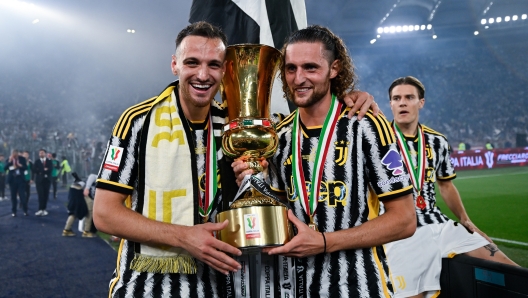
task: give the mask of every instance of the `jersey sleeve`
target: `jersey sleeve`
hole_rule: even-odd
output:
[[[446,138],[444,137],[439,137],[440,141],[440,144],[438,152],[438,164],[436,174],[437,179],[446,181],[451,180],[456,178],[456,174],[453,166],[451,162],[450,154],[452,150]]]
[[[102,164],[98,175],[96,187],[116,192],[130,195],[134,190],[137,178],[138,168],[138,161],[139,141],[145,115],[133,115],[127,110],[120,118],[114,127],[112,135],[108,141]]]
[[[396,139],[390,124],[384,116],[375,117],[368,112],[366,119],[359,122],[362,129],[363,136],[364,164],[369,181],[372,188],[377,195],[380,201],[389,200],[413,193],[413,189],[410,178],[396,143]]]
[[[275,165],[276,160],[272,159],[268,167],[268,175],[270,184],[270,188],[275,191],[282,195],[285,193],[286,189],[284,182],[281,178],[279,174],[279,170]]]

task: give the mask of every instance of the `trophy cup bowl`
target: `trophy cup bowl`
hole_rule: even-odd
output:
[[[274,126],[270,119],[269,111],[273,82],[279,66],[281,56],[281,52],[271,46],[251,44],[241,44],[227,47],[226,52],[226,72],[222,81],[221,88],[222,100],[227,103],[229,123],[224,126],[222,137],[222,147],[224,154],[232,158],[240,158],[248,162],[249,166],[258,173],[262,171],[259,160],[273,155],[277,149],[278,141]],[[231,205],[229,210],[221,212],[216,216],[217,223],[229,219],[229,225],[224,229],[217,232],[217,238],[244,251],[258,250],[264,247],[283,245],[293,237],[293,230],[288,220],[286,205],[250,187],[243,197],[234,201]]]

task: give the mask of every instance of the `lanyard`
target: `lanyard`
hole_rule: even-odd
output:
[[[394,122],[393,126],[397,139],[398,146],[400,147],[400,150],[403,154],[404,161],[411,177],[411,181],[414,187],[418,194],[416,201],[416,206],[423,210],[426,206],[425,201],[421,193],[421,188],[422,190],[425,174],[425,138],[423,132],[419,124],[418,127],[418,141],[417,164],[416,167],[411,156],[409,148],[404,136],[398,126]]]
[[[301,146],[302,148],[302,135],[299,118],[299,110],[296,111],[293,126],[292,139],[292,166],[293,182],[301,203],[304,209],[310,218],[310,222],[309,226],[316,231],[317,227],[314,222],[314,217],[316,210],[320,191],[320,187],[325,160],[331,144],[331,140],[342,107],[342,103],[336,100],[335,94],[332,97],[330,109],[326,117],[319,137],[312,174],[310,193],[307,193],[306,184],[302,163]]]
[[[208,222],[208,217],[212,209],[213,204],[216,197],[218,180],[217,177],[217,165],[216,146],[213,129],[213,124],[211,114],[209,111],[209,128],[207,134],[206,160],[205,171],[205,188],[204,197],[203,199],[199,193],[199,211],[200,215],[204,218],[204,222]]]

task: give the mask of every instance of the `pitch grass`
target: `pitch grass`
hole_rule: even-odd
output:
[[[484,170],[461,171],[457,173],[457,178],[454,182],[461,196],[466,210],[470,218],[476,226],[490,237],[528,243],[528,167],[505,168]],[[504,252],[514,261],[524,267],[528,267],[528,246],[505,243],[496,241],[500,249]],[[458,220],[447,207],[442,199],[437,199],[438,207],[449,217],[454,220]],[[437,188],[437,198],[441,197]]]

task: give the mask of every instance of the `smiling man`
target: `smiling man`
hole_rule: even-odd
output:
[[[117,267],[110,285],[110,296],[115,297],[222,297],[217,288],[217,272],[224,274],[238,270],[241,266],[229,255],[241,255],[239,250],[215,238],[212,233],[225,227],[227,222],[213,224],[212,219],[220,208],[223,186],[229,185],[219,173],[225,160],[219,145],[221,128],[225,122],[225,112],[213,99],[219,88],[225,69],[224,63],[226,43],[226,37],[219,29],[205,22],[198,22],[190,25],[180,32],[176,40],[176,51],[172,58],[171,66],[173,74],[179,76],[179,80],[172,83],[158,96],[131,107],[124,112],[114,127],[99,175],[94,203],[94,221],[98,229],[106,233],[123,238],[118,256]]]
[[[412,237],[390,243],[385,246],[393,279],[396,283],[396,297],[435,297],[439,294],[440,286],[441,259],[463,253],[471,256],[509,264],[516,265],[493,244],[491,240],[472,223],[464,208],[459,194],[452,181],[456,176],[450,160],[450,148],[446,137],[426,126],[419,123],[419,113],[425,103],[425,88],[419,80],[411,76],[395,79],[389,89],[390,104],[394,119],[392,126],[398,140],[398,145],[413,182],[417,229]],[[435,181],[448,207],[459,220],[460,224],[447,218],[436,205]]]
[[[353,65],[343,41],[327,28],[315,25],[295,32],[288,39],[283,49],[284,56],[281,71],[284,92],[299,108],[278,125],[279,149],[269,161],[271,185],[289,200],[291,208],[287,216],[297,229],[297,234],[283,246],[267,250],[269,254],[295,257],[293,276],[286,277],[293,286],[292,297],[390,297],[392,293],[386,259],[381,244],[411,236],[415,229],[415,215],[412,205],[412,189],[387,120],[382,116],[375,117],[370,112],[360,122],[355,114],[351,119],[346,116],[348,109],[343,103],[344,93],[355,88],[356,78]],[[246,165],[239,161],[232,164],[238,180],[246,174]],[[378,216],[379,201],[383,201],[387,209],[384,215]]]

